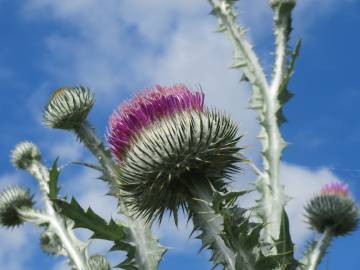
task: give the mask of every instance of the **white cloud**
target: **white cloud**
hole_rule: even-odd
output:
[[[36,231],[30,224],[25,226],[14,229],[8,229],[0,228],[0,237],[1,241],[0,252],[0,264],[2,269],[21,270],[26,269],[29,261],[30,261],[35,249],[39,247],[39,246],[33,244],[36,243],[35,237]],[[21,256],[18,255],[21,254]]]

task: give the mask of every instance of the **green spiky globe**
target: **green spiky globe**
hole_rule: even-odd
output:
[[[32,208],[34,203],[33,204],[32,197],[28,191],[21,187],[16,186],[12,186],[7,188],[0,193],[0,225],[7,227],[15,227],[20,225],[24,223],[24,221],[18,211],[20,209]]]
[[[307,220],[311,227],[318,231],[318,232],[323,233],[327,229],[331,229],[334,236],[343,236],[350,233],[356,229],[358,225],[359,219],[359,211],[353,199],[347,196],[342,196],[335,194],[321,194],[321,195],[314,197],[309,203],[305,209],[306,213]]]
[[[63,88],[55,90],[47,105],[44,110],[43,115],[43,123],[47,126],[52,128],[65,129],[73,129],[86,120],[88,114],[92,108],[94,104],[94,93],[87,88],[80,86],[81,87]]]
[[[62,255],[63,247],[62,249],[62,244],[60,239],[55,233],[48,231],[43,231],[40,237],[40,245],[43,251],[48,254],[53,256],[57,255],[56,256]]]
[[[41,154],[39,149],[36,145],[31,142],[26,141],[18,144],[15,147],[11,154],[11,161],[14,166],[18,168],[23,170],[27,168],[32,162],[41,160]]]
[[[94,270],[110,270],[111,268],[107,260],[104,256],[97,254],[90,257],[88,262],[89,268],[89,269]]]
[[[149,220],[155,217],[161,219],[165,211],[170,210],[176,216],[179,208],[187,208],[187,201],[193,197],[192,187],[197,183],[218,190],[224,190],[231,173],[238,171],[237,163],[242,160],[237,144],[240,139],[237,135],[237,127],[228,116],[218,112],[205,110],[201,111],[184,111],[156,121],[135,136],[120,165],[121,171],[116,184],[127,199],[129,204],[136,212],[140,213]]]

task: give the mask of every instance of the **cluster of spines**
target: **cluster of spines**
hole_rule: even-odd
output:
[[[81,87],[60,88],[54,92],[43,112],[43,123],[47,126],[52,128],[67,129],[74,129],[81,123],[86,120],[88,114],[92,108],[94,103],[94,93],[89,89],[85,87],[79,86]]]
[[[230,179],[230,174],[239,171],[238,163],[242,158],[236,145],[240,138],[237,134],[237,128],[227,116],[214,111],[205,110],[201,112],[192,112],[186,111],[160,121],[138,134],[136,141],[125,155],[121,165],[121,173],[119,177],[119,188],[128,199],[129,204],[138,212],[149,218],[162,216],[166,209],[170,209],[176,216],[179,207],[186,208],[186,202],[192,195],[192,186],[204,182],[218,190],[223,190],[226,184],[226,179]]]
[[[15,227],[24,223],[24,221],[19,212],[19,209],[25,209],[32,208],[34,204],[33,200],[33,196],[31,196],[29,191],[21,187],[17,186],[10,186],[0,193],[0,225],[7,227]]]
[[[340,182],[334,182],[324,186],[319,195],[315,196],[308,204],[305,209],[308,222],[312,228],[321,233],[324,232],[329,229],[334,236],[342,236],[350,233],[357,228],[359,221],[359,210],[355,202],[351,197],[348,190],[348,186]]]
[[[24,170],[35,160],[41,160],[41,153],[38,147],[34,144],[30,142],[26,141],[25,141],[16,145],[14,149],[11,154],[11,161],[14,166],[20,169]]]

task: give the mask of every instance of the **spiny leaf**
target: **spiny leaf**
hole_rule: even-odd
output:
[[[127,259],[117,266],[127,270],[152,270],[157,269],[159,263],[166,250],[166,249],[161,246],[157,240],[152,238],[150,227],[139,220],[128,219],[128,224],[111,219],[109,223],[99,216],[90,208],[85,211],[73,197],[70,203],[63,200],[55,200],[56,204],[60,207],[62,214],[73,220],[75,228],[85,228],[90,230],[94,233],[90,238],[102,239],[112,241],[115,243],[111,250],[121,250],[127,252]]]
[[[108,240],[113,241],[120,240],[124,239],[126,232],[126,226],[114,221],[112,218],[109,223],[95,213],[91,208],[88,208],[86,212],[73,197],[70,203],[63,200],[55,200],[56,205],[60,207],[61,213],[69,218],[74,221],[74,228],[85,228],[91,230],[93,234],[91,238]]]
[[[96,164],[86,162],[78,161],[73,161],[75,162],[71,162],[76,165],[80,165],[93,169],[98,171],[103,172],[103,168],[100,166]]]
[[[295,260],[294,259],[294,245],[291,238],[289,224],[289,220],[286,212],[283,208],[282,214],[281,225],[280,230],[279,237],[275,242],[276,249],[278,254],[280,255],[281,265],[283,270],[289,270],[296,269],[296,267],[300,264]]]
[[[279,126],[287,121],[284,115],[283,114],[283,105],[287,103],[294,95],[293,93],[288,90],[288,84],[291,77],[294,71],[296,60],[299,55],[301,44],[301,40],[299,40],[296,45],[294,50],[291,55],[291,59],[289,63],[286,75],[283,80],[280,86],[279,90],[278,99],[280,108],[279,108],[277,112],[277,116],[278,124]]]
[[[282,235],[281,239],[287,239],[280,247],[280,240],[279,243],[279,250],[287,250],[287,252],[281,252],[277,255],[267,255],[272,246],[267,243],[262,242],[261,237],[261,232],[265,225],[249,221],[251,216],[246,216],[247,210],[239,207],[233,204],[227,204],[228,196],[226,193],[222,194],[219,193],[214,195],[215,200],[213,200],[213,209],[217,209],[217,213],[223,217],[223,230],[222,237],[229,248],[235,252],[236,256],[236,269],[252,270],[275,269],[290,270],[292,266],[296,266],[299,264],[290,255],[288,248],[292,243],[290,238],[287,218],[285,215],[283,222]],[[222,196],[223,198],[223,202],[218,198]],[[247,192],[241,192],[241,196]]]
[[[58,186],[59,171],[58,164],[58,159],[60,158],[56,158],[49,173],[49,198],[52,199],[56,199],[60,189]]]

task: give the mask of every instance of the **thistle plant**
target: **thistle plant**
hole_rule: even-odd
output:
[[[19,169],[28,171],[38,182],[44,208],[37,209],[30,191],[18,186],[11,186],[0,193],[0,225],[9,228],[17,227],[25,222],[30,222],[42,229],[40,244],[43,251],[49,255],[67,257],[71,269],[82,270],[108,270],[114,268],[133,270],[153,270],[158,269],[166,250],[152,234],[151,228],[154,222],[161,223],[164,215],[172,215],[177,226],[179,218],[179,212],[183,212],[194,227],[192,234],[202,242],[202,248],[212,251],[210,259],[213,266],[228,270],[262,270],[266,269],[291,270],[316,270],[325,255],[333,238],[346,236],[357,229],[359,222],[359,209],[346,184],[335,182],[325,185],[321,191],[310,200],[305,208],[305,218],[311,229],[319,235],[318,239],[310,242],[302,258],[295,258],[286,206],[289,199],[280,180],[280,161],[286,143],[281,134],[280,127],[286,120],[282,108],[293,95],[287,88],[295,67],[295,60],[299,56],[300,42],[291,51],[290,36],[292,28],[292,12],[296,5],[296,0],[272,0],[268,2],[273,12],[275,51],[272,75],[268,76],[247,37],[245,27],[238,25],[235,0],[208,0],[212,9],[211,13],[219,20],[219,32],[225,32],[233,46],[234,54],[233,68],[240,69],[242,81],[249,83],[252,89],[250,108],[256,111],[261,128],[259,139],[262,145],[262,166],[254,164],[244,156],[242,137],[246,132],[221,108],[213,108],[205,102],[206,96],[202,90],[194,90],[183,84],[168,86],[157,85],[137,93],[131,100],[122,102],[109,118],[104,143],[87,117],[95,104],[95,92],[86,87],[64,87],[54,91],[43,111],[43,122],[46,127],[66,130],[74,134],[96,159],[96,163],[75,162],[102,173],[100,178],[108,185],[110,195],[117,199],[117,213],[123,218],[106,220],[89,208],[84,210],[75,198],[68,199],[61,195],[58,181],[61,170],[55,161],[52,167],[48,168],[43,164],[39,148],[31,142],[24,142],[17,145],[11,156],[12,163]],[[232,186],[236,174],[250,168],[258,176],[254,183],[260,198],[250,210],[242,207],[242,196],[253,191],[247,190],[237,190]],[[114,267],[110,265],[104,254],[88,255],[88,246],[93,238],[114,242],[110,251],[125,251],[128,257]],[[93,234],[88,241],[81,242],[74,233],[75,228],[89,229]]]
[[[41,193],[44,205],[44,209],[37,209],[33,207],[34,205],[29,192],[20,187],[12,187],[7,189],[0,194],[1,208],[1,225],[8,227],[19,225],[25,222],[30,222],[43,229],[43,232],[40,241],[41,246],[44,251],[50,254],[59,256],[62,255],[68,257],[70,266],[75,269],[88,270],[87,256],[87,244],[80,241],[75,235],[73,231],[73,222],[64,216],[58,213],[55,205],[51,200],[57,198],[58,189],[57,185],[58,169],[55,161],[53,168],[49,169],[41,162],[41,153],[37,146],[30,142],[25,141],[16,146],[11,155],[11,160],[14,166],[20,169],[25,170],[37,180]]]

